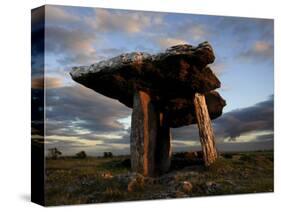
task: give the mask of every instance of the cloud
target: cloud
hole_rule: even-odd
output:
[[[98,56],[94,50],[92,51],[90,51],[87,55],[85,52],[81,53],[78,53],[70,55],[65,55],[64,57],[60,58],[57,59],[57,62],[62,65],[68,66],[85,65],[90,65],[102,59],[102,57]],[[70,67],[69,71],[71,69]]]
[[[274,119],[273,110],[274,110],[273,95],[267,100],[259,103],[253,106],[240,109],[236,110],[226,113],[221,117],[214,121],[214,127],[218,134],[223,137],[231,140],[235,140],[235,139],[243,134],[251,132],[264,131],[273,131],[273,117]]]
[[[40,7],[32,10],[32,14],[31,31],[32,29],[31,42],[32,46],[31,47],[31,58],[32,72],[32,76],[41,76],[43,72],[44,62],[44,26],[45,28],[44,19],[44,15],[45,15],[44,11],[44,7]]]
[[[78,65],[93,64],[93,63],[107,58],[111,55],[115,57],[117,53],[123,53],[124,48],[121,49],[113,47],[101,48],[97,53],[95,47],[100,39],[104,39],[102,32],[111,32],[115,34],[119,32],[123,32],[127,34],[133,34],[141,32],[146,28],[151,27],[154,25],[160,25],[162,21],[162,15],[146,12],[133,12],[116,10],[100,9],[95,9],[93,13],[84,17],[71,13],[64,7],[51,6],[47,8],[48,20],[46,30],[46,53],[57,56],[57,62],[62,65],[71,65],[73,66]],[[68,26],[71,22],[72,26]]]
[[[268,43],[264,41],[258,41],[254,44],[254,48],[253,48],[255,52],[265,54],[263,53],[267,53],[270,49],[271,51],[272,46]]]
[[[97,138],[94,136],[89,137],[85,136],[81,137],[72,135],[54,135],[48,136],[48,134],[45,138],[45,149],[47,154],[48,149],[55,147],[62,151],[63,155],[72,155],[80,151],[85,150],[88,155],[92,155],[101,156],[104,151],[111,151],[115,155],[125,154],[129,154],[129,137],[126,136],[123,138],[118,139],[102,138],[102,140]]]
[[[254,44],[248,49],[244,51],[240,54],[240,58],[246,60],[253,60],[257,62],[259,61],[266,60],[273,60],[274,49],[273,44],[266,41],[261,40],[257,40],[259,41],[254,42]]]
[[[214,23],[209,24],[205,22],[206,23],[202,23],[201,21],[195,19],[189,18],[188,19],[184,19],[181,22],[174,25],[166,26],[167,27],[166,32],[169,36],[170,37],[176,37],[180,39],[188,40],[190,44],[191,43],[196,44],[210,39],[214,34],[214,28],[212,28],[213,24]]]
[[[33,79],[32,77],[31,87],[35,89],[39,89],[44,88],[44,82],[45,84],[45,88],[58,88],[63,86],[63,85],[62,81],[58,78],[52,77],[34,77]]]
[[[161,25],[163,15],[155,13],[146,12],[128,11],[101,9],[95,9],[93,13],[91,13],[86,16],[78,16],[77,14],[71,13],[65,7],[50,6],[47,11],[47,16],[48,20],[46,28],[46,53],[57,56],[57,62],[62,65],[72,65],[72,66],[89,64],[108,58],[110,54],[105,55],[105,50],[111,50],[112,56],[116,56],[117,55],[112,53],[124,53],[121,51],[114,51],[118,49],[110,46],[102,48],[97,52],[95,47],[99,46],[101,40],[106,43],[106,39],[103,35],[104,32],[116,35],[121,32],[126,35],[142,33],[145,29]],[[124,50],[124,48],[118,48],[120,50],[120,49]]]
[[[92,26],[93,29],[101,31],[101,32],[116,31],[128,33],[136,33],[140,32],[146,28],[151,27],[154,25],[160,25],[162,22],[162,15],[154,13],[147,12],[127,11],[114,10],[104,9],[95,9],[95,17],[93,20],[91,17],[85,19],[88,25]]]
[[[221,29],[220,33],[212,33],[217,38],[215,39],[225,43],[225,39],[230,38],[228,45],[229,51],[231,51],[233,55],[233,59],[237,58],[241,60],[242,59],[248,61],[259,62],[265,60],[269,60],[273,59],[273,44],[274,46],[273,25],[274,23],[272,19],[243,18],[236,17],[236,18],[223,17],[219,17],[215,22],[214,29]]]
[[[194,141],[199,141],[199,135],[197,125],[193,124],[195,125],[183,126],[185,127],[171,129],[172,133],[172,139],[175,140],[191,142]]]
[[[108,59],[112,57],[114,57],[127,51],[125,48],[102,48],[104,49],[100,49],[97,53],[96,51],[91,51],[91,52],[87,54],[83,53],[77,53],[74,55],[67,55],[64,57],[57,60],[61,65],[66,65],[68,66],[72,64],[74,67],[75,65],[74,64],[90,65],[94,63],[99,61]]]
[[[104,151],[112,151],[118,154],[128,154],[130,139],[130,128],[128,128],[118,120],[126,118],[131,115],[131,110],[115,100],[102,96],[91,90],[78,85],[71,87],[65,87],[55,88],[47,91],[47,108],[49,108],[46,113],[47,118],[46,125],[46,136],[54,136],[49,141],[49,146],[54,146],[59,145],[62,149],[67,146],[65,152],[72,152],[78,149],[87,150],[96,155]],[[273,144],[273,96],[266,100],[250,107],[244,108],[226,113],[221,117],[213,121],[213,125],[219,149],[224,151],[229,150],[243,150],[270,149]],[[190,151],[200,149],[199,135],[197,125],[191,125],[185,127],[172,129],[172,135],[174,151]],[[73,147],[74,143],[68,143],[70,141],[77,142]]]
[[[216,24],[216,28],[218,29],[222,29],[231,33],[236,41],[244,45],[245,40],[248,40],[252,38],[253,34],[260,39],[265,40],[272,39],[273,37],[273,19],[269,19],[247,18],[237,17],[233,18],[225,17],[219,17],[218,20]]]
[[[162,47],[160,48],[167,48],[175,45],[186,44],[186,41],[182,39],[172,38],[157,38],[155,39],[157,43]]]
[[[193,45],[206,40],[210,42],[214,47],[217,58],[223,58],[229,60],[237,58],[237,55],[248,50],[253,42],[258,41],[266,41],[269,43],[273,43],[273,21],[268,19],[262,19],[244,18],[234,17],[212,16],[191,16],[187,17],[183,17],[181,23],[176,23],[169,28],[167,28],[166,33],[171,37],[175,37],[186,40]],[[234,56],[228,56],[228,54],[232,54]]]
[[[46,29],[46,53],[54,56],[57,58],[57,62],[63,65],[80,65],[91,64],[95,62],[97,58],[96,53],[94,46],[94,42],[96,41],[96,37],[94,33],[86,30],[81,29],[77,28],[72,28],[70,29],[65,27],[57,26],[47,26]]]
[[[241,142],[245,143],[260,142],[273,142],[273,95],[267,100],[259,103],[253,106],[231,111],[223,114],[220,118],[214,120],[213,125],[217,142],[220,143],[221,149],[225,143],[231,143],[235,142],[241,144]],[[199,145],[199,136],[198,129],[196,125],[192,125],[188,126],[174,129],[172,129],[172,139],[185,143],[197,141]],[[239,139],[237,138],[242,137]]]
[[[120,147],[124,145],[128,147],[130,134],[126,126],[119,120],[130,116],[131,110],[117,101],[103,96],[91,90],[80,85],[75,86],[61,87],[46,90],[46,133],[48,145],[47,148],[55,147],[59,147],[63,152],[72,154],[80,150],[85,150],[92,154],[98,155],[105,150],[120,154],[125,151]]]
[[[49,121],[53,121],[48,124],[50,134],[52,134],[54,129],[58,133],[59,129],[69,128],[74,133],[86,131],[97,133],[117,132],[124,131],[124,125],[117,120],[119,119],[126,118],[131,114],[131,110],[117,101],[103,96],[94,91],[79,85],[71,87],[65,87],[49,90],[46,93],[46,104],[49,109],[46,113]],[[63,134],[66,131],[62,131]]]
[[[226,64],[221,62],[221,63],[215,61],[215,63],[209,65],[214,73],[217,75],[215,76],[219,76],[219,77],[224,74],[227,67],[227,66]]]
[[[68,8],[63,6],[45,5],[46,16],[47,23],[61,24],[76,23],[80,21],[82,19],[66,10]]]
[[[190,37],[190,35],[192,40],[201,42],[205,40],[206,40],[206,35],[208,35],[210,33],[205,26],[206,25],[200,24],[202,25],[195,25],[187,29],[187,36]]]
[[[50,53],[71,53],[69,54],[80,52],[84,53],[88,53],[94,51],[93,44],[93,43],[95,39],[95,35],[83,30],[77,29],[70,29],[65,27],[57,26],[50,26],[46,28],[46,50]]]
[[[217,146],[218,150],[221,151],[249,151],[266,150],[272,150],[273,148],[273,140],[269,140],[271,141],[266,141],[258,142],[254,141],[241,144],[241,143],[234,142],[222,143],[218,143]]]

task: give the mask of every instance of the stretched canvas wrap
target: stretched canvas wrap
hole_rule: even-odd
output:
[[[273,145],[274,55],[273,20],[267,19],[124,10],[66,6],[46,5],[32,10],[32,174],[32,201],[45,206],[160,199],[199,197],[206,196],[267,192],[273,192]]]

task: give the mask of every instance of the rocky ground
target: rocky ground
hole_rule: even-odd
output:
[[[178,153],[173,156],[171,171],[165,175],[155,178],[145,177],[136,173],[130,172],[130,160],[126,156],[109,158],[102,158],[92,157],[84,159],[64,158],[53,160],[46,160],[47,169],[46,172],[46,205],[76,204],[110,202],[140,200],[163,199],[201,196],[220,195],[249,193],[268,192],[273,192],[273,152],[267,151],[265,152],[227,153],[222,154],[216,163],[207,168],[204,167],[200,158],[200,154],[194,153]]]

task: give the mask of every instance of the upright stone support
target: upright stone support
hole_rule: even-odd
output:
[[[170,128],[165,120],[165,114],[161,113],[159,115],[159,124],[157,141],[156,152],[156,156],[155,154],[156,160],[156,171],[158,175],[160,175],[169,171],[171,163],[171,153],[172,155],[171,146],[171,139]]]
[[[155,104],[152,100],[149,94],[143,91],[139,91],[135,93],[131,125],[131,162],[132,170],[139,173],[143,174],[145,176],[154,176],[162,174],[168,171],[170,167],[171,159],[170,127],[165,124],[165,118],[163,114],[158,111]]]
[[[215,146],[215,142],[213,130],[206,103],[205,96],[202,94],[196,93],[194,98],[194,102],[195,112],[197,120],[197,124],[199,129],[200,141],[202,146],[203,156],[204,162],[206,166],[208,166],[214,162],[217,158],[217,151]]]
[[[158,125],[158,114],[155,107],[152,102],[151,97],[146,92],[142,91],[135,92],[134,99],[132,116],[131,127],[131,162],[132,170],[139,173],[143,174],[145,176],[155,176],[155,152],[157,135]]]

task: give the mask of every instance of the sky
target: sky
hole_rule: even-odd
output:
[[[38,40],[34,39],[32,49],[32,89],[39,89],[42,82],[42,71],[42,64],[36,59],[44,57],[44,65],[46,93],[46,136],[45,141],[46,149],[57,147],[64,155],[71,155],[83,150],[90,155],[102,155],[106,150],[117,154],[129,154],[130,123],[132,110],[116,100],[105,97],[73,81],[69,74],[73,66],[89,65],[127,52],[140,51],[151,53],[158,53],[171,46],[184,43],[195,45],[207,40],[214,49],[216,60],[210,66],[220,80],[222,85],[218,90],[227,103],[222,116],[213,122],[217,146],[220,151],[239,151],[273,149],[273,125],[274,55],[273,20],[248,18],[171,13],[119,10],[47,5],[45,9],[45,54],[38,53]],[[173,151],[191,151],[201,149],[196,124],[184,127],[172,129],[172,145]],[[32,34],[42,30],[40,24],[35,25],[42,16],[34,14]]]

